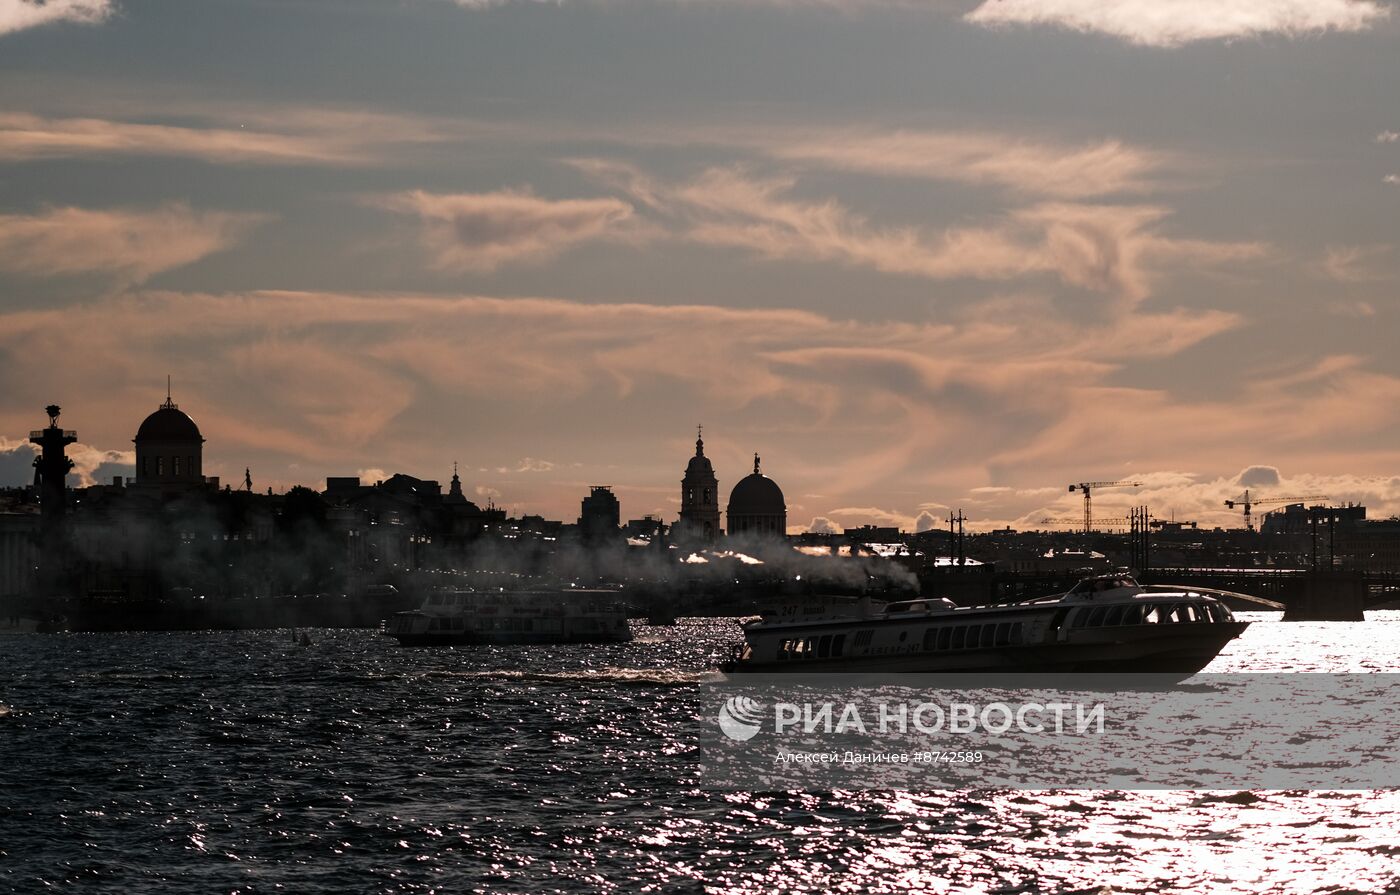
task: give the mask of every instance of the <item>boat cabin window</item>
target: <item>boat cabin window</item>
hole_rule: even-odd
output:
[[[857,632],[854,639],[854,647],[866,647],[870,645],[873,635],[873,629],[866,629]]]
[[[989,624],[982,627],[980,642],[980,646],[986,648],[994,645],[996,639],[997,625]]]
[[[946,626],[938,630],[938,641],[937,648],[940,650],[945,650],[950,648],[953,628],[950,626]]]
[[[831,639],[831,635],[823,635],[817,640],[816,658],[828,658],[830,651]]]
[[[831,643],[831,651],[830,655],[834,657],[842,657],[844,650],[845,633],[833,635]]]

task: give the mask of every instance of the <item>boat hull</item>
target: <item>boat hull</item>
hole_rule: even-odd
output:
[[[1249,622],[1224,622],[1207,624],[1073,631],[1065,641],[933,653],[913,652],[790,661],[755,662],[751,660],[733,661],[720,667],[724,673],[842,673],[853,674],[880,673],[1144,673],[1189,676],[1202,670],[1234,639],[1248,627]]]

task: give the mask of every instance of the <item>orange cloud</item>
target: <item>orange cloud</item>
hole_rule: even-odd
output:
[[[831,130],[807,134],[781,132],[782,138],[766,143],[767,152],[777,158],[885,177],[908,177],[1002,187],[1021,193],[1071,199],[1122,193],[1143,193],[1164,187],[1163,174],[1169,169],[1186,167],[1185,161],[1168,153],[1132,146],[1113,139],[1073,146],[1004,134],[956,131],[911,131]]]
[[[404,116],[350,110],[291,107],[273,109],[221,106],[218,122],[202,126],[181,126],[85,117],[44,117],[28,113],[0,112],[0,161],[14,162],[65,157],[117,156],[185,157],[223,164],[270,165],[362,165],[381,160],[386,147],[457,139],[473,129],[460,123],[455,130],[435,122]],[[191,117],[209,118],[204,107],[184,110]]]
[[[766,429],[782,419],[792,435],[762,437],[788,446],[815,437],[831,447],[812,455],[809,490],[849,495],[939,457],[940,466],[979,469],[985,445],[1038,440],[1064,395],[1098,387],[1132,360],[1150,332],[1179,331],[1170,344],[1181,350],[1238,324],[1230,315],[1181,311],[1090,326],[1026,318],[990,323],[973,318],[940,323],[854,322],[803,311],[510,299],[268,292],[233,295],[138,293],[62,310],[16,311],[0,315],[0,375],[25,387],[13,393],[10,408],[60,400],[88,439],[100,444],[127,440],[142,414],[156,403],[152,380],[173,366],[180,402],[194,412],[216,455],[231,458],[231,469],[259,466],[259,481],[275,480],[266,457],[330,472],[422,460],[440,443],[479,443],[487,426],[505,454],[484,466],[537,471],[521,488],[545,494],[564,467],[517,458],[574,454],[578,436],[596,443],[601,435],[555,425],[544,441],[510,441],[511,433],[539,412],[554,420],[581,407],[625,409],[626,419],[604,427],[618,446],[654,440],[658,414],[727,419],[733,432],[752,414]],[[0,431],[23,432],[31,420],[14,410],[0,416]],[[95,409],[67,397],[91,393],[97,382],[103,399]],[[1083,357],[1085,341],[1105,346],[1094,358]],[[742,468],[747,447],[735,444],[734,459]],[[435,462],[450,463],[454,452],[446,446]],[[47,369],[42,381],[22,374]],[[599,474],[575,469],[570,477]]]
[[[451,271],[491,271],[503,265],[548,259],[577,243],[613,233],[632,216],[632,206],[612,198],[551,200],[516,191],[457,194],[433,194],[419,190],[377,199],[374,203],[391,210],[417,216],[422,224],[420,238],[436,269]]]
[[[1166,264],[1203,268],[1262,258],[1270,251],[1264,244],[1180,239],[1162,235],[1157,228],[1170,212],[1158,206],[1043,203],[1010,212],[983,226],[952,227],[935,233],[917,227],[879,227],[834,200],[808,201],[790,197],[796,181],[789,177],[754,178],[741,169],[711,169],[693,181],[675,186],[661,183],[636,170],[615,163],[582,162],[579,167],[626,191],[642,205],[670,218],[677,238],[749,251],[769,260],[827,261],[894,274],[935,279],[1006,280],[1050,273],[1067,284],[1137,301],[1149,294],[1152,270]]]
[[[822,504],[803,497],[805,515],[856,522],[855,508],[875,508],[906,525],[935,503],[975,507],[982,521],[1074,515],[1062,484],[1086,477],[1141,477],[1150,487],[1121,495],[1123,507],[1146,502],[1159,512],[1208,506],[1186,500],[1207,477],[1180,473],[1183,457],[1198,469],[1237,470],[1254,463],[1372,477],[1400,467],[1400,381],[1364,357],[1339,355],[1281,369],[1235,372],[1228,391],[1204,397],[1130,385],[1145,350],[1155,361],[1174,356],[1239,325],[1240,319],[1217,311],[1125,312],[1092,325],[1048,315],[969,316],[923,323],[845,320],[806,311],[490,298],[269,292],[225,295],[147,292],[119,296],[76,307],[0,313],[0,376],[13,387],[0,416],[0,433],[22,434],[45,403],[58,400],[86,444],[126,447],[138,420],[159,402],[159,373],[174,368],[177,398],[205,431],[211,475],[253,467],[258,483],[319,483],[321,476],[374,468],[444,477],[455,458],[475,469],[466,486],[501,493],[511,505],[573,518],[586,481],[605,481],[640,494],[669,493],[690,449],[684,433],[698,417],[706,421],[707,448],[728,483],[746,467],[755,448],[790,496],[820,493]],[[1103,513],[1118,507],[1106,492]]]
[[[1319,269],[1327,277],[1341,283],[1364,283],[1387,279],[1386,262],[1390,260],[1392,246],[1385,244],[1327,246]]]
[[[222,212],[195,212],[182,203],[172,203],[148,210],[96,210],[67,207],[47,209],[32,215],[0,215],[0,270],[31,276],[43,276],[99,273],[112,274],[128,282],[141,282],[160,272],[185,265],[234,245],[250,228],[266,218],[260,215]]]

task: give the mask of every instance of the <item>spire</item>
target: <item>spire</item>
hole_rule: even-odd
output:
[[[703,457],[703,425],[697,425],[696,457]]]
[[[759,454],[755,451],[754,458],[754,474],[756,475],[760,474],[760,459]]]
[[[177,405],[174,404],[172,399],[171,382],[171,376],[167,373],[167,396],[165,402],[161,405],[162,409],[167,409],[176,408]]]
[[[448,499],[453,502],[465,501],[461,488],[461,483],[458,472],[458,463],[454,460],[453,469],[453,474],[449,490]]]

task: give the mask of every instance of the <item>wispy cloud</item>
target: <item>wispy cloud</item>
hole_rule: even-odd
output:
[[[232,246],[253,226],[266,218],[255,214],[220,212],[197,212],[178,202],[151,209],[95,210],[69,207],[52,208],[30,215],[0,215],[0,270],[34,277],[95,273],[109,274],[128,282],[141,282],[160,272],[182,266]]]
[[[1031,486],[1079,479],[1089,469],[1139,478],[1189,455],[1200,468],[1236,471],[1252,464],[1374,473],[1394,466],[1393,432],[1400,416],[1400,380],[1363,356],[1341,356],[1241,376],[1218,394],[1137,387],[1130,372],[1144,359],[1176,356],[1242,325],[1238,316],[1206,311],[1136,312],[1090,324],[1045,314],[956,317],[936,322],[859,321],[794,310],[572,302],[552,299],[267,293],[222,295],[139,293],[71,307],[0,314],[0,379],[14,385],[8,411],[0,411],[0,433],[30,429],[33,409],[61,394],[80,395],[100,378],[103,398],[65,406],[89,443],[120,444],[159,397],[150,370],[175,362],[186,406],[206,432],[209,462],[275,470],[297,461],[306,477],[393,464],[388,470],[446,469],[464,444],[471,444],[489,486],[534,509],[572,512],[579,495],[543,471],[539,451],[587,452],[564,421],[581,406],[613,408],[604,462],[625,464],[622,485],[671,487],[678,466],[656,461],[658,427],[677,427],[677,464],[689,453],[684,432],[696,412],[717,423],[706,450],[730,476],[757,447],[789,494],[828,494],[805,512],[846,523],[884,519],[914,525],[921,503],[969,495],[981,518],[1010,520],[1034,506],[1039,518],[1073,509],[1062,493]],[[1231,481],[1206,490],[1200,480],[1162,473],[1122,505],[1149,503],[1159,515],[1210,510],[1218,519]],[[509,420],[524,407],[559,422],[554,436],[529,423],[483,427],[482,420]],[[1305,491],[1381,501],[1380,493],[1334,482]],[[24,375],[57,351],[70,361],[39,383]],[[495,459],[485,459],[487,436],[497,444]]]
[[[1376,309],[1372,303],[1360,300],[1353,301],[1337,300],[1328,304],[1329,313],[1342,317],[1365,319],[1375,317]]]
[[[1164,169],[1184,167],[1184,161],[1170,154],[1109,139],[1075,146],[996,133],[916,130],[878,131],[829,130],[815,133],[783,133],[765,147],[773,157],[875,175],[951,181],[999,187],[1021,193],[1069,199],[1123,193],[1141,193],[1161,188]]]
[[[1386,273],[1380,265],[1391,255],[1392,246],[1385,244],[1326,246],[1320,269],[1325,276],[1342,283],[1358,283],[1378,281],[1386,278]]]
[[[582,241],[614,233],[634,213],[631,205],[613,198],[550,200],[526,192],[504,191],[485,193],[432,194],[419,190],[371,199],[373,205],[416,216],[421,223],[420,238],[436,269],[451,271],[491,271],[503,265],[547,259]]]
[[[912,226],[880,227],[835,200],[815,201],[794,198],[794,177],[757,177],[740,168],[713,168],[692,181],[670,185],[624,165],[578,161],[580,168],[629,193],[639,204],[668,217],[674,233],[692,241],[741,249],[771,260],[827,261],[889,273],[941,280],[962,278],[1000,280],[1043,274],[1055,275],[1068,284],[1137,300],[1148,294],[1152,266],[1169,262],[1208,266],[1261,258],[1268,247],[1254,242],[1213,242],[1166,237],[1155,229],[1169,214],[1163,207],[1046,202],[994,216],[983,224],[932,231]]]
[[[770,444],[776,470],[798,440],[822,445],[792,486],[794,495],[815,489],[848,503],[873,481],[906,476],[917,482],[928,456],[976,469],[988,451],[1009,444],[1032,444],[1057,421],[1068,397],[1104,386],[1125,365],[1183,350],[1238,326],[1239,318],[1217,312],[1176,311],[1087,325],[1044,317],[926,323],[856,322],[803,311],[560,301],[551,299],[266,293],[225,295],[137,293],[70,307],[0,314],[0,379],[16,385],[9,407],[41,406],[54,395],[79,394],[101,380],[101,405],[70,407],[75,425],[100,444],[127,438],[142,410],[159,399],[150,372],[156,362],[175,363],[183,397],[209,439],[211,463],[222,456],[234,469],[295,460],[307,472],[452,462],[448,446],[502,438],[481,421],[518,419],[522,406],[561,420],[583,404],[613,408],[619,416],[606,455],[643,471],[658,427],[669,420],[684,431],[697,412],[731,421],[752,413],[763,420],[763,441],[727,447],[719,432],[708,449],[731,468],[743,468],[747,451]],[[562,420],[556,437],[504,427],[505,457],[481,465],[506,468],[512,495],[547,492],[549,475],[520,475],[544,469],[539,449],[584,451]],[[69,360],[40,383],[21,375],[57,352]],[[25,431],[28,411],[0,412],[0,433]],[[775,420],[803,420],[795,436],[778,435],[771,429]],[[854,437],[842,445],[823,433],[833,420]],[[1083,345],[1100,346],[1086,360]]]
[[[272,165],[353,165],[373,163],[383,157],[386,147],[459,139],[464,135],[420,119],[385,114],[329,109],[289,108],[272,112],[229,108],[221,118],[196,126],[84,117],[49,117],[17,112],[0,112],[0,161],[12,162],[63,157],[125,156],[187,157],[222,164]]]
[[[0,0],[0,35],[48,24],[63,22],[94,24],[106,20],[114,11],[112,0]]]
[[[1375,138],[1375,142],[1380,143],[1394,143],[1400,141],[1400,132],[1386,130],[1377,134]]]
[[[1372,0],[986,0],[964,16],[965,21],[984,26],[1025,25],[1049,25],[1082,32],[1095,32],[1119,38],[1133,44],[1160,47],[1177,47],[1194,41],[1248,38],[1274,34],[1295,37],[1330,31],[1353,32],[1366,30],[1389,16],[1388,7]]]

